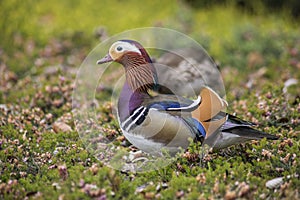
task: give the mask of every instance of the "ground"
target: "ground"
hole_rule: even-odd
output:
[[[263,140],[251,142],[208,154],[203,161],[198,156],[199,144],[193,144],[183,156],[168,166],[159,170],[145,173],[127,173],[109,168],[87,151],[75,129],[72,113],[72,93],[78,68],[91,49],[99,42],[99,35],[93,36],[92,30],[78,31],[72,27],[66,32],[58,33],[62,27],[59,23],[53,26],[53,30],[43,30],[52,33],[45,36],[28,36],[28,29],[24,29],[25,33],[15,33],[11,39],[14,45],[9,49],[4,42],[0,48],[0,173],[0,198],[9,199],[175,199],[300,199],[299,189],[300,183],[299,175],[300,169],[299,141],[300,135],[300,38],[299,28],[291,22],[285,22],[273,15],[265,16],[242,15],[242,19],[237,20],[238,12],[231,7],[226,11],[219,7],[211,8],[209,12],[193,10],[185,6],[182,12],[167,11],[167,15],[174,15],[179,22],[170,19],[159,21],[165,15],[158,12],[152,25],[166,26],[186,33],[201,43],[219,64],[226,89],[227,100],[229,104],[228,112],[233,113],[241,118],[257,123],[258,129],[281,137],[276,141]],[[96,105],[99,122],[107,135],[118,138],[115,145],[121,145],[123,138],[116,119],[111,113],[111,105],[109,100],[110,88],[100,88],[98,99],[104,99],[104,103]],[[100,30],[102,36],[111,32],[120,30],[107,27]],[[283,181],[279,181],[277,186],[274,179],[270,187],[266,187],[267,181],[283,176]],[[43,20],[56,16],[54,10],[51,16],[45,14]],[[226,20],[216,14],[227,15],[231,20]],[[195,28],[203,25],[200,33]],[[133,21],[138,25],[143,25],[141,21]],[[38,7],[40,15],[44,9]],[[119,22],[122,26],[126,27],[125,22]],[[37,29],[35,34],[42,34]],[[118,23],[114,17],[113,23]]]

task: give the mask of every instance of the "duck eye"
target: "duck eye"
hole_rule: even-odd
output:
[[[119,45],[116,49],[118,50],[116,51],[122,51],[124,49],[120,46]]]

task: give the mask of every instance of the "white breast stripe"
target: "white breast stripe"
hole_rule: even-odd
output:
[[[193,101],[193,103],[188,106],[177,108],[169,108],[166,110],[173,111],[177,111],[188,110],[192,108],[197,107],[201,102],[201,98],[199,95],[197,99]]]
[[[143,115],[147,108],[146,107],[142,107],[143,109],[136,119],[129,124],[125,130],[128,131],[130,130],[133,125],[137,122],[142,115]]]
[[[125,124],[129,122],[131,120],[131,116],[133,116],[137,113],[142,109],[145,107],[142,106],[140,107],[134,111],[132,115],[127,118],[126,121],[122,122],[121,127],[123,128]]]

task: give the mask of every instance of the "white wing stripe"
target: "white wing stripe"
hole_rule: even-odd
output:
[[[167,110],[173,111],[188,110],[192,108],[197,107],[201,102],[201,98],[199,95],[197,99],[193,101],[193,103],[187,106],[178,108],[168,108]]]

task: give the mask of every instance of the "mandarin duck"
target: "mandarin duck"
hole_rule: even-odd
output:
[[[275,140],[277,136],[271,135],[252,128],[253,124],[238,118],[225,112],[228,103],[209,87],[203,87],[198,97],[193,100],[174,94],[171,90],[165,93],[160,93],[161,89],[165,91],[169,89],[158,82],[156,69],[148,54],[141,44],[132,40],[119,40],[112,44],[106,56],[96,62],[100,64],[114,61],[123,65],[126,79],[119,96],[117,108],[119,124],[124,136],[136,147],[150,154],[156,154],[166,150],[171,154],[176,153],[181,149],[185,149],[189,146],[191,139],[197,141],[204,142],[210,146],[215,150],[224,148],[250,140],[256,140],[264,138]]]

